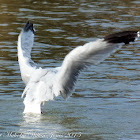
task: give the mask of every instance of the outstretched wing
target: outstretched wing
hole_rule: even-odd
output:
[[[26,85],[30,79],[31,76],[33,72],[36,68],[37,67],[35,63],[31,60],[31,50],[33,46],[34,39],[34,35],[33,24],[28,22],[27,22],[20,34],[18,38],[18,48],[17,46],[18,52],[18,60],[20,68],[22,79]]]
[[[133,31],[126,31],[122,32],[116,33],[105,37],[104,39],[99,39],[93,42],[88,43],[82,46],[80,46],[71,51],[65,58],[63,62],[60,70],[57,76],[57,81],[56,79],[57,85],[57,92],[60,92],[63,98],[66,98],[71,95],[71,93],[74,87],[74,85],[81,70],[82,70],[86,67],[91,65],[92,64],[97,64],[104,60],[107,57],[117,49],[118,49],[123,45],[119,43],[123,43],[127,44],[130,42],[135,40],[137,36],[138,38],[139,36],[139,32]]]
[[[31,58],[31,51],[33,46],[34,40],[34,33],[33,24],[29,22],[28,21],[25,25],[18,38],[18,47],[21,47],[22,51],[22,52],[25,58],[26,57]]]

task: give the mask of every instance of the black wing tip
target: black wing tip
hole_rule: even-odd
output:
[[[104,36],[104,41],[107,41],[109,43],[122,43],[129,44],[129,42],[134,42],[138,36],[139,38],[140,36],[140,32],[138,31],[122,31],[120,32],[114,33],[109,35],[105,37]]]
[[[27,32],[30,30],[31,31],[34,33],[33,23],[32,23],[28,21],[25,25],[24,27],[24,31]]]

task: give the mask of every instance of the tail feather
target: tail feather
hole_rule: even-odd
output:
[[[109,43],[122,43],[129,44],[129,42],[134,42],[138,36],[139,38],[140,36],[140,32],[136,31],[121,31],[123,32],[114,33],[109,35],[105,37],[104,36],[104,40],[108,42]]]

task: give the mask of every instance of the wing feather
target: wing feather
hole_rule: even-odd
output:
[[[32,61],[31,56],[31,51],[33,46],[34,40],[34,35],[33,24],[28,22],[27,22],[24,28],[21,32],[19,36],[18,37],[18,48],[17,46],[18,52],[18,60],[20,68],[22,79],[26,85],[30,79],[30,78],[32,74],[36,69],[37,68],[38,68],[36,64]]]
[[[138,31],[124,31],[122,32],[115,33],[107,36],[103,39],[99,39],[95,41],[88,43],[82,46],[80,46],[71,51],[65,58],[62,64],[60,71],[57,76],[57,92],[60,92],[63,98],[66,98],[71,95],[71,93],[74,88],[75,83],[80,72],[81,71],[92,64],[96,65],[97,64],[101,62],[112,53],[114,52],[121,47],[123,43],[127,44],[130,42],[136,41],[135,40],[136,38],[140,36]]]
[[[70,52],[65,58],[62,64],[62,66],[59,73],[58,72],[57,80],[59,92],[60,92],[63,98],[66,98],[71,95],[71,93],[73,89],[78,76],[81,71],[92,64],[96,65],[102,61],[114,51],[119,48],[120,45],[112,44],[106,42],[102,39],[101,39],[96,40],[96,41],[88,43],[83,46],[80,46]]]

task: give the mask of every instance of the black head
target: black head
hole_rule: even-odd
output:
[[[30,30],[34,33],[33,23],[31,23],[28,21],[24,27],[24,31],[26,32]]]

